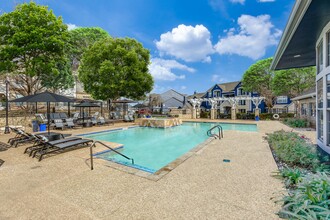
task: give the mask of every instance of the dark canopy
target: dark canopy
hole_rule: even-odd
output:
[[[10,102],[72,102],[73,100],[65,96],[64,96],[49,92],[45,91],[47,92],[44,92],[36,94],[23,97],[9,101]]]
[[[76,105],[73,106],[75,107],[100,107],[100,105],[94,103],[88,102],[83,102]]]

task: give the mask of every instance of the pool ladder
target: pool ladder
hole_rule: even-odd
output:
[[[214,137],[216,139],[218,138],[219,139],[223,138],[223,130],[222,126],[218,125],[217,125],[213,127],[207,131],[207,135],[210,137]],[[218,134],[214,133],[211,132],[217,128],[218,130]]]
[[[94,141],[92,145],[90,147],[90,154],[91,166],[91,170],[93,170],[93,147],[97,146],[96,145],[96,143],[100,144],[114,152],[129,160],[131,160],[132,164],[134,164],[134,159],[132,158],[130,158],[114,149],[110,147],[102,142],[98,141]]]

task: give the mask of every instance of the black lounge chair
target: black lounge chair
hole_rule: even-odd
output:
[[[36,137],[33,135],[29,133],[23,131],[19,129],[10,128],[16,133],[16,136],[14,138],[10,138],[8,141],[9,145],[12,146],[16,147],[20,144],[22,143],[26,143],[31,142],[36,140]]]
[[[47,142],[43,141],[45,140],[45,137],[41,135],[37,135],[35,136],[39,139],[31,146],[26,148],[24,152],[24,154],[29,152],[29,156],[33,156],[34,157],[37,151],[44,149],[45,149],[48,147],[47,143],[49,143],[52,145],[54,145],[71,141],[79,140],[83,138],[77,137],[70,137],[57,140]]]
[[[79,146],[79,145],[88,146],[89,143],[93,142],[92,140],[88,139],[80,139],[78,140],[70,141],[62,143],[57,144],[53,144],[50,142],[46,142],[44,143],[48,146],[47,147],[40,150],[35,153],[34,155],[35,157],[38,153],[39,155],[39,161],[41,161],[44,155],[57,152],[58,151],[67,149]]]

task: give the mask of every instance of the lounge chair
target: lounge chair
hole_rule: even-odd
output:
[[[20,144],[22,143],[26,143],[30,142],[35,141],[35,136],[29,133],[23,131],[19,129],[16,129],[10,128],[17,134],[14,138],[10,138],[8,141],[8,142],[10,145],[11,146],[16,147]]]
[[[74,128],[75,126],[75,125],[72,118],[68,118],[67,120],[66,118],[66,126],[70,128]]]
[[[33,156],[33,158],[38,151],[48,147],[47,143],[54,145],[71,141],[79,140],[83,138],[77,137],[70,137],[57,140],[51,141],[47,141],[44,136],[40,135],[35,135],[37,139],[37,141],[31,146],[26,148],[24,152],[24,154],[29,152],[29,156]]]
[[[128,115],[124,115],[124,122],[131,122],[131,120],[130,120]]]
[[[79,146],[79,145],[88,146],[89,143],[93,142],[92,140],[88,139],[80,139],[78,140],[70,141],[58,144],[53,144],[50,142],[45,142],[45,145],[48,147],[38,151],[33,155],[35,156],[39,155],[39,161],[41,161],[44,155],[57,152],[61,150],[63,150]]]
[[[132,122],[136,121],[135,120],[133,115],[128,115],[129,120]]]
[[[55,129],[59,129],[59,128],[63,130],[64,129],[64,125],[62,120],[60,119],[56,119],[54,120],[55,128]]]
[[[98,124],[102,125],[106,125],[104,124],[106,123],[104,117],[99,117],[98,120]]]

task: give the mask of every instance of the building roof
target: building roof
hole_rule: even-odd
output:
[[[241,81],[237,81],[233,82],[229,82],[220,84],[215,84],[221,88],[223,93],[226,93],[234,91],[234,90]],[[215,86],[216,85],[212,86],[209,90],[206,91],[208,92],[212,91],[212,90]]]
[[[188,101],[190,99],[196,98],[194,97],[198,98],[202,98],[205,94],[205,92],[201,93],[195,93],[191,95],[187,96]]]
[[[271,69],[275,70],[313,66],[316,64],[316,54],[315,47],[317,40],[326,24],[330,21],[330,0],[297,0],[290,15],[289,19],[274,57]]]
[[[290,100],[295,101],[296,101],[304,99],[316,97],[316,88],[315,86],[303,92],[296,97],[295,97]]]

